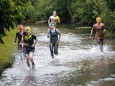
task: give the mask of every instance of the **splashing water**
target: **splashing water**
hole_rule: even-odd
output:
[[[66,85],[66,83],[65,83],[60,82],[67,79],[64,77],[69,77],[70,72],[74,72],[80,68],[77,69],[75,66],[71,66],[71,67],[66,63],[71,63],[81,61],[87,59],[94,59],[99,57],[102,56],[105,58],[108,58],[113,56],[114,55],[115,57],[115,51],[111,51],[111,48],[107,45],[105,43],[104,49],[104,53],[101,53],[99,50],[99,46],[94,44],[95,45],[91,44],[85,43],[87,44],[82,44],[83,40],[83,39],[87,38],[81,35],[77,35],[72,33],[65,34],[64,32],[60,41],[61,41],[59,45],[59,55],[52,59],[50,55],[49,44],[49,40],[46,35],[46,33],[36,33],[38,34],[37,36],[38,42],[36,45],[36,50],[34,54],[35,70],[31,70],[33,69],[27,67],[26,62],[25,60],[21,61],[19,56],[16,56],[16,58],[15,63],[14,63],[12,68],[7,69],[3,72],[2,77],[0,80],[0,86],[70,86],[70,85]],[[99,83],[94,81],[89,82],[91,83],[87,83],[87,86],[92,86],[96,83]],[[71,83],[71,86],[75,86],[73,85]],[[87,42],[86,40],[85,42]]]

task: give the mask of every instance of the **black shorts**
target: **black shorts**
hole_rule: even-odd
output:
[[[24,53],[26,54],[30,54],[28,53],[33,52],[34,54],[35,48],[36,47],[26,46],[24,49]]]

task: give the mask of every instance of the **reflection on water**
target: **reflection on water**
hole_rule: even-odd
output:
[[[60,32],[61,30],[62,36],[61,41],[59,45],[59,55],[54,57],[56,59],[52,59],[50,55],[49,46],[49,40],[46,35],[47,29],[47,25],[33,25],[31,26],[33,29],[33,33],[37,36],[38,42],[36,45],[36,50],[34,56],[34,61],[36,66],[35,70],[31,70],[33,69],[27,67],[25,60],[21,61],[19,56],[16,56],[16,60],[12,68],[7,69],[3,72],[2,77],[0,80],[0,86],[114,86],[115,84],[115,52],[114,41],[112,40],[106,40],[105,43],[104,49],[104,53],[99,52],[99,47],[94,39],[90,39],[89,34],[90,29],[87,30],[86,27],[84,31],[84,29],[79,30],[75,28],[71,29],[67,26],[65,25],[59,26]]]

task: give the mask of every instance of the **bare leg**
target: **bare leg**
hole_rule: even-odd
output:
[[[33,52],[30,52],[29,55],[29,59],[32,60],[33,60]]]
[[[33,61],[33,52],[30,52],[29,54],[29,58],[32,63],[32,67],[33,69],[35,65]]]
[[[51,43],[48,45],[50,46],[50,50],[52,58],[54,58],[54,54],[53,49],[54,45]]]
[[[26,60],[26,62],[28,66],[29,68],[30,66],[29,59],[27,55]]]
[[[98,39],[96,40],[100,47],[100,51],[103,52],[103,39]]]

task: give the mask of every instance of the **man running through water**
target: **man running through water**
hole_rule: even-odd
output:
[[[23,41],[24,42],[23,38],[26,34],[27,33],[23,31],[24,29],[23,25],[19,25],[18,28],[19,32],[16,33],[16,35],[14,43],[15,45],[18,38],[18,52],[21,53],[24,51],[24,46],[22,46]],[[21,59],[22,59],[22,58],[21,57]]]
[[[104,34],[105,30],[104,25],[105,24],[101,23],[101,18],[99,17],[97,17],[96,20],[97,23],[93,25],[93,28],[91,30],[91,36],[93,32],[94,29],[96,31],[95,36],[95,38],[100,47],[100,51],[103,52],[103,46]]]
[[[33,59],[33,55],[35,50],[35,45],[37,42],[36,36],[35,36],[30,33],[31,29],[29,26],[27,27],[25,27],[26,35],[24,37],[25,49],[25,53],[26,61],[29,68],[30,66],[30,62],[29,61],[33,62],[32,63],[32,70],[35,66]]]
[[[54,24],[56,26],[57,23],[60,23],[60,19],[58,15],[57,17],[56,11],[53,11],[53,15],[51,16],[50,17],[48,21],[49,26],[50,24]]]
[[[50,26],[48,27],[50,27],[47,32],[47,37],[49,38],[50,36],[50,44],[49,45],[52,58],[54,58],[54,54],[57,55],[58,55],[58,44],[60,40],[61,36],[60,32],[56,27],[55,29],[54,24],[50,24]],[[58,36],[59,34],[59,38]]]

